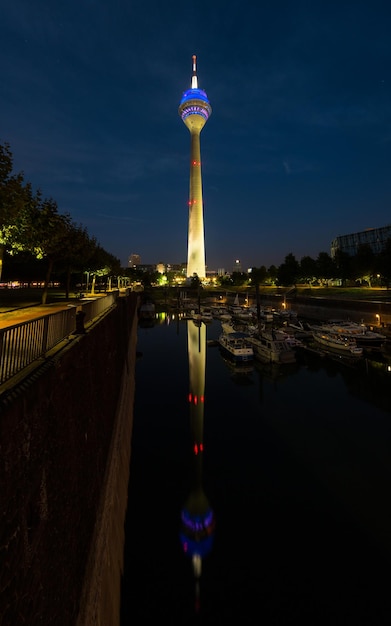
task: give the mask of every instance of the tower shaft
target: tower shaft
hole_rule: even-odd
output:
[[[200,278],[205,278],[206,274],[205,253],[204,230],[203,202],[202,189],[201,157],[200,144],[200,131],[191,131],[190,168],[189,209],[188,234],[187,276],[192,278],[195,274]]]

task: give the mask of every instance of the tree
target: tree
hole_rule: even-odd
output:
[[[286,286],[292,285],[296,285],[300,272],[300,267],[298,262],[293,254],[289,253],[285,258],[285,260],[283,264],[279,266],[278,270],[277,277],[279,284]]]
[[[335,277],[335,265],[330,255],[326,252],[320,252],[318,256],[316,261],[317,269],[317,274],[318,278],[323,279],[330,279]]]
[[[40,190],[34,193],[30,183],[25,183],[23,173],[13,174],[13,159],[9,144],[0,145],[0,279],[1,275],[4,251],[8,250],[12,255],[26,253],[46,262],[46,272],[45,285],[42,297],[42,304],[46,303],[49,282],[55,265],[61,265],[66,268],[67,278],[67,297],[69,293],[70,276],[74,267],[75,272],[88,265],[89,259],[93,257],[92,264],[95,275],[104,275],[108,272],[120,274],[120,261],[100,247],[94,239],[90,239],[85,229],[73,223],[69,214],[60,214],[56,203],[52,198],[44,199]]]
[[[5,282],[13,280],[22,283],[27,283],[30,285],[33,281],[43,283],[45,277],[46,269],[44,261],[41,259],[37,259],[35,256],[28,252],[18,252],[18,254],[9,254],[6,249],[4,257],[3,270],[3,278]]]
[[[336,277],[340,279],[343,286],[346,282],[346,281],[351,279],[352,275],[352,258],[345,252],[337,248],[334,258],[334,263],[336,270]]]
[[[245,284],[247,282],[248,278],[247,274],[243,272],[232,272],[231,278],[232,280],[232,284],[235,286],[241,286]]]
[[[357,249],[357,251],[353,259],[353,266],[355,277],[355,279],[360,279],[364,278],[368,283],[370,287],[371,284],[371,278],[374,272],[375,266],[375,255],[370,245],[368,244],[360,244]]]
[[[378,270],[382,277],[388,290],[390,286],[391,282],[391,238],[388,238],[383,249],[378,258]]]
[[[229,274],[225,274],[218,277],[218,284],[223,287],[229,287],[233,285],[233,282],[231,277]]]
[[[201,286],[201,281],[196,273],[190,279],[190,289],[193,290],[199,290]]]
[[[16,175],[12,174],[13,168],[13,157],[8,143],[0,146],[0,278],[1,280],[4,254],[5,249],[13,238],[17,235],[17,219],[24,210],[26,198],[30,190],[24,183],[23,172]]]
[[[69,235],[71,227],[71,220],[68,214],[59,214],[56,202],[52,199],[41,200],[40,193],[35,196],[31,196],[30,202],[26,204],[22,213],[18,216],[17,225],[17,235],[13,236],[11,244],[14,249],[27,251],[34,254],[36,259],[46,259],[46,273],[42,298],[42,304],[46,304],[49,284],[55,263],[60,261],[67,255],[69,247]]]
[[[66,294],[66,298],[69,298],[72,274],[83,272],[94,252],[95,246],[95,242],[91,240],[85,228],[81,225],[70,223],[68,226],[68,241],[64,257],[59,260],[59,265],[64,268],[66,278],[65,282]]]
[[[119,275],[121,271],[120,261],[115,257],[106,251],[97,243],[95,239],[92,239],[93,247],[92,253],[88,261],[85,271],[92,275],[91,294],[95,294],[96,277]]]
[[[277,278],[278,273],[278,269],[275,265],[271,265],[268,269],[268,274],[269,280],[273,283],[275,283]]]
[[[300,262],[300,272],[302,280],[307,283],[311,283],[313,278],[319,278],[317,273],[318,269],[316,260],[315,260],[309,256],[303,256]]]

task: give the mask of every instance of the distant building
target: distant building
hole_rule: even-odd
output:
[[[142,272],[148,273],[152,273],[156,271],[156,264],[141,264],[137,266],[137,269]]]
[[[365,244],[369,245],[375,254],[379,254],[384,249],[387,239],[391,238],[391,225],[378,228],[373,228],[363,231],[346,235],[336,237],[331,244],[331,257],[334,258],[338,250],[352,256],[356,256],[359,246]]]
[[[233,271],[233,272],[237,272],[241,273],[242,271],[241,263],[239,259],[236,259],[234,264]]]
[[[171,266],[171,270],[175,272],[183,274],[185,276],[186,276],[187,270],[187,263],[182,263],[178,264],[172,264]]]
[[[137,268],[141,263],[141,259],[140,255],[132,253],[129,258],[128,261],[128,266],[132,268]]]

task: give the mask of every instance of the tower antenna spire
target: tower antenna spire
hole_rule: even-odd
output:
[[[196,73],[196,55],[193,55],[192,58],[192,73],[191,88],[193,89],[197,89],[198,87],[198,81]]]

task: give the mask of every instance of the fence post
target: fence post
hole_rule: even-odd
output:
[[[49,318],[51,316],[45,316],[44,319],[44,323],[42,341],[42,354],[44,354],[47,352],[48,338]]]

